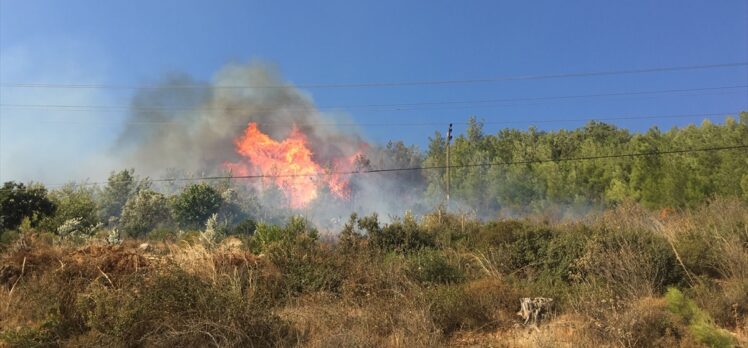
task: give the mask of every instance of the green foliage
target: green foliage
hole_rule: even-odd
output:
[[[748,253],[746,249],[748,218],[745,201],[716,199],[696,210],[675,211],[667,218],[626,201],[616,209],[575,222],[553,223],[528,219],[484,222],[438,211],[417,220],[411,216],[393,220],[397,233],[387,234],[375,215],[363,217],[352,214],[337,243],[319,237],[314,225],[300,216],[291,218],[281,225],[248,221],[246,229],[256,233],[221,243],[207,235],[208,230],[218,231],[220,213],[212,215],[204,230],[184,233],[158,226],[145,237],[165,241],[142,250],[135,241],[107,244],[97,240],[80,247],[32,230],[29,217],[15,232],[20,232],[19,241],[0,250],[0,287],[16,289],[0,298],[0,340],[8,346],[307,346],[341,345],[376,346],[407,343],[416,346],[455,345],[469,337],[476,346],[501,345],[507,337],[526,336],[517,313],[521,297],[552,297],[553,306],[532,336],[540,345],[561,342],[573,346],[623,346],[686,347],[702,345],[718,347],[738,345],[748,306]],[[680,252],[689,269],[698,263],[682,253],[689,245],[714,244],[688,250],[707,250],[710,272],[700,270],[686,277],[669,242]],[[122,215],[124,226],[131,201],[157,202],[163,211],[166,197],[144,189],[128,201]],[[689,298],[669,285],[688,286]]]
[[[0,244],[10,244],[19,238],[20,234],[16,231],[9,230],[0,232]]]
[[[450,258],[443,250],[424,249],[416,252],[408,256],[408,273],[411,278],[424,285],[445,284],[452,284],[459,283],[465,280],[466,276],[458,260],[454,260],[454,256]]]
[[[191,185],[186,187],[181,194],[174,199],[173,206],[174,214],[177,221],[182,228],[189,228],[198,229],[202,228],[209,217],[219,211],[223,202],[221,195],[217,190],[205,183]]]
[[[240,236],[252,236],[257,229],[258,225],[256,221],[252,219],[245,219],[235,226],[230,229],[230,234]]]
[[[173,270],[152,280],[146,280],[138,294],[94,285],[89,295],[79,297],[77,305],[87,324],[94,332],[119,345],[128,346],[138,345],[173,346],[183,345],[194,346],[273,346],[281,342],[290,330],[285,323],[267,309],[247,298],[240,288],[225,282],[214,284],[180,270]]]
[[[115,219],[119,218],[127,202],[130,198],[141,190],[146,189],[150,187],[150,182],[148,179],[140,180],[134,175],[134,170],[130,169],[111,173],[103,190],[100,197],[99,208],[99,216],[101,220],[108,223],[111,219]]]
[[[282,227],[260,223],[251,240],[251,249],[256,252],[265,252],[276,267],[280,270],[284,280],[285,291],[292,294],[315,291],[338,291],[342,281],[342,268],[330,250],[324,248],[317,242],[318,232],[308,221],[301,217],[293,217]]]
[[[735,346],[734,338],[726,331],[715,326],[710,316],[699,308],[693,300],[689,299],[680,291],[676,288],[670,288],[665,295],[669,311],[679,317],[688,327],[692,335],[699,341],[711,347],[731,347]]]
[[[281,226],[264,223],[257,224],[254,234],[251,240],[251,248],[254,252],[259,253],[266,251],[271,245],[276,244],[290,245],[297,241],[297,239],[302,238],[312,241],[316,240],[318,236],[318,232],[304,217],[294,216],[289,219],[285,226]]]
[[[42,218],[52,215],[56,210],[56,205],[48,198],[46,189],[40,185],[32,185],[28,187],[21,183],[11,182],[5,182],[0,191],[0,230],[16,229],[26,217],[29,219],[34,226]]]
[[[519,302],[519,295],[513,290],[498,280],[489,278],[460,285],[450,285],[431,289],[427,294],[429,313],[434,323],[442,333],[448,335],[460,329],[466,330],[487,329],[499,326],[509,326],[513,322],[512,317]]]
[[[282,227],[271,224],[261,223],[257,225],[254,235],[253,234],[251,241],[251,250],[256,253],[261,253],[270,245],[274,243],[279,242],[287,238]]]
[[[53,330],[57,323],[53,319],[49,319],[38,327],[25,327],[18,330],[11,330],[0,332],[0,338],[11,346],[16,347],[55,347],[55,342],[59,339],[54,334]]]
[[[169,226],[171,219],[167,198],[162,194],[148,189],[143,189],[138,192],[128,200],[123,209],[120,221],[120,227],[123,232],[133,237],[140,237],[150,232],[160,226]]]
[[[292,295],[303,293],[321,292],[339,292],[343,279],[342,266],[337,258],[328,250],[321,248],[303,236],[291,244],[275,244],[268,248],[268,253],[272,262],[281,272],[286,293]]]
[[[451,197],[474,209],[479,215],[491,215],[500,210],[508,212],[525,212],[529,210],[542,210],[546,203],[612,205],[631,197],[649,207],[689,207],[697,205],[716,195],[748,197],[745,175],[748,167],[744,152],[738,150],[684,153],[676,156],[643,156],[594,161],[560,161],[569,158],[598,156],[744,144],[748,136],[748,126],[745,122],[746,113],[742,113],[740,123],[728,118],[722,126],[706,122],[700,125],[672,129],[664,133],[655,127],[640,135],[605,123],[593,122],[575,130],[541,131],[531,127],[527,130],[504,129],[495,134],[485,134],[482,123],[472,118],[464,135],[458,135],[450,147],[451,165],[458,167],[451,170]],[[431,140],[423,162],[423,166],[443,166],[446,162],[446,140],[438,132]],[[433,199],[443,200],[446,189],[446,171],[429,171],[426,175],[428,196]],[[551,161],[542,163],[510,166],[471,166],[476,163],[523,162],[535,160]]]
[[[88,229],[97,225],[99,221],[97,214],[97,206],[95,201],[94,190],[88,187],[69,184],[57,190],[50,192],[49,197],[54,202],[57,207],[55,215],[47,218],[41,224],[46,231],[55,232],[64,224],[73,220],[77,220],[81,229]]]
[[[544,278],[569,282],[576,271],[575,261],[584,253],[587,242],[591,235],[590,231],[571,228],[563,230],[555,230],[548,227],[536,226],[531,226],[515,221],[500,221],[490,223],[483,227],[478,237],[480,244],[485,245],[491,250],[496,250],[501,257],[500,263],[503,270],[507,272],[541,273]]]
[[[359,219],[359,227],[367,232],[370,245],[385,251],[395,251],[406,252],[413,251],[428,247],[434,247],[436,243],[434,236],[420,226],[412,214],[408,214],[402,219],[397,219],[391,223],[380,228],[376,215]]]

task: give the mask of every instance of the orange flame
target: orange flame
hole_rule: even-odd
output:
[[[274,184],[283,191],[291,207],[295,209],[303,208],[318,197],[318,192],[323,186],[327,186],[333,194],[342,199],[348,199],[350,195],[349,179],[346,175],[338,173],[327,173],[324,168],[313,160],[313,154],[308,146],[306,136],[294,126],[288,138],[281,141],[276,141],[260,131],[256,123],[252,122],[235,142],[237,153],[249,161],[248,162],[226,163],[225,167],[238,176],[255,175],[263,175],[263,185]],[[359,152],[350,157],[336,160],[333,164],[333,171],[350,171],[353,167]]]

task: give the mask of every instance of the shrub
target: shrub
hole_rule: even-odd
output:
[[[684,280],[684,273],[666,239],[649,231],[603,230],[595,233],[587,245],[584,255],[577,260],[575,266],[579,272],[579,277],[589,282],[598,282],[615,292],[615,295],[628,300],[662,293],[667,286],[681,284]]]
[[[465,246],[473,246],[477,235],[478,237],[484,223],[466,214],[459,215],[446,213],[441,207],[434,212],[424,215],[421,221],[420,226],[430,235],[435,237],[437,245],[441,248],[449,248],[447,247],[457,248]]]
[[[167,199],[163,194],[155,192],[151,190],[146,189],[140,191],[128,200],[123,209],[120,221],[120,227],[123,232],[133,237],[138,237],[143,236],[160,226],[168,226],[171,220]]]
[[[265,251],[271,244],[282,241],[284,238],[284,230],[279,226],[271,224],[261,223],[257,225],[256,230],[250,241],[250,249],[254,252],[259,254]]]
[[[618,342],[621,346],[630,347],[688,347],[698,345],[688,333],[686,328],[667,308],[666,300],[662,298],[645,297],[628,303],[618,310],[607,312],[605,317],[599,321],[596,335],[605,342]]]
[[[245,219],[235,226],[230,229],[230,234],[240,236],[252,236],[255,232],[258,226],[256,221],[252,219]]]
[[[150,182],[148,179],[140,180],[134,175],[134,170],[130,169],[117,172],[112,172],[108,178],[107,184],[101,193],[99,207],[100,205],[99,216],[100,220],[107,223],[120,217],[125,206],[128,201],[141,190],[150,188]]]
[[[328,250],[322,249],[316,244],[303,237],[293,243],[285,244],[274,244],[268,250],[270,260],[279,270],[283,278],[283,285],[287,294],[293,295],[318,291],[339,292],[343,279],[343,266],[335,256]]]
[[[429,247],[435,247],[435,237],[419,226],[415,218],[412,214],[407,214],[404,218],[398,219],[387,225],[380,227],[377,220],[377,216],[366,217],[359,220],[359,227],[367,231],[370,245],[380,250],[391,251],[407,252]]]
[[[71,184],[63,187],[50,193],[50,197],[57,207],[56,213],[42,221],[41,227],[50,232],[57,232],[60,227],[68,221],[76,219],[81,229],[86,229],[98,225],[97,207],[94,198],[94,193],[92,189]]]
[[[483,225],[480,229],[476,238],[476,246],[480,248],[491,247],[496,247],[508,244],[514,242],[516,234],[527,229],[527,225],[515,220],[509,220],[507,221],[491,221]]]
[[[532,227],[514,222],[503,222],[489,225],[481,234],[482,243],[489,246],[502,256],[500,263],[504,272],[511,273],[535,274],[539,277],[555,281],[570,282],[573,275],[577,272],[576,265],[576,260],[583,255],[591,231],[586,229],[573,227],[562,230],[545,227]]]
[[[443,286],[434,289],[427,295],[430,315],[433,321],[443,334],[448,335],[458,330],[490,329],[501,326],[507,327],[514,322],[513,314],[519,306],[519,295],[513,290],[498,280],[487,278],[460,285]]]
[[[24,286],[24,303],[19,303],[10,314],[16,311],[22,312],[28,319],[32,319],[39,324],[26,326],[17,331],[5,327],[1,337],[12,346],[55,346],[62,341],[81,334],[87,330],[84,320],[80,312],[75,309],[76,297],[91,281],[97,277],[97,272],[93,265],[73,263],[69,263],[54,272],[45,272]],[[45,258],[52,258],[53,254],[47,250],[38,250],[35,259],[28,255],[29,263],[26,267],[49,267],[45,262],[50,262]]]
[[[265,251],[271,245],[277,243],[289,245],[296,241],[298,237],[304,237],[310,241],[316,240],[318,236],[318,231],[305,219],[297,216],[289,219],[283,227],[277,225],[264,223],[258,224],[252,237],[250,243],[250,248],[253,252],[260,253]]]
[[[429,249],[425,249],[413,253],[408,258],[408,275],[416,281],[424,285],[449,284],[460,283],[467,277],[458,261],[448,257],[444,251]]]
[[[152,346],[273,346],[281,344],[290,334],[288,325],[268,310],[249,300],[240,288],[225,282],[209,283],[199,277],[188,274],[178,269],[173,269],[152,279],[145,279],[139,292],[132,292],[125,289],[115,290],[96,285],[90,291],[90,295],[79,297],[78,306],[93,331],[125,346],[141,345]],[[141,281],[133,278],[133,284]]]
[[[175,217],[182,228],[190,228],[199,229],[203,227],[208,218],[219,211],[223,202],[220,193],[212,187],[204,183],[199,184],[194,184],[186,187],[182,193],[174,199],[173,207]]]
[[[692,290],[692,295],[699,305],[703,309],[710,314],[717,324],[728,327],[740,327],[748,311],[748,279],[734,277],[716,282],[704,280]]]
[[[46,189],[40,185],[33,185],[28,187],[21,183],[10,182],[5,182],[0,191],[0,230],[14,229],[18,227],[25,218],[29,219],[34,226],[40,219],[53,214],[56,210],[56,205],[48,198]]]
[[[735,345],[734,338],[726,331],[715,326],[710,316],[699,308],[693,300],[687,298],[682,292],[675,288],[670,288],[665,295],[669,311],[679,317],[688,327],[691,334],[699,341],[711,347],[731,347]]]

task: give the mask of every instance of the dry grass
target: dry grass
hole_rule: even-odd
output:
[[[27,234],[0,254],[0,339],[11,346],[305,346],[314,347],[353,346],[370,347],[431,346],[564,347],[694,347],[700,345],[681,319],[669,312],[662,296],[666,286],[678,286],[720,327],[730,330],[743,346],[748,343],[748,205],[736,200],[718,200],[692,211],[651,212],[630,203],[574,223],[503,222],[491,225],[445,214],[428,216],[421,228],[438,240],[431,249],[381,250],[361,237],[346,248],[300,236],[264,246],[264,255],[257,255],[235,237],[215,243],[186,240],[172,242],[130,241],[114,246],[94,239],[83,245],[66,244],[41,235]],[[516,316],[520,296],[552,296],[558,300],[558,311],[536,329],[523,327]]]

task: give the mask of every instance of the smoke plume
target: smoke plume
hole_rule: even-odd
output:
[[[249,65],[229,65],[216,74],[211,84],[201,84],[185,76],[172,76],[162,84],[141,89],[133,99],[131,116],[117,142],[116,150],[127,166],[152,177],[162,177],[168,171],[194,176],[222,174],[243,175],[267,175],[317,172],[321,170],[337,171],[419,165],[421,157],[417,150],[392,145],[385,147],[371,146],[356,132],[335,127],[335,118],[319,111],[309,97],[299,90],[285,83],[266,65],[253,64]],[[391,175],[370,174],[357,178],[330,176],[324,184],[322,192],[309,196],[304,190],[311,185],[298,180],[319,180],[308,178],[297,178],[286,180],[245,180],[246,184],[266,191],[265,197],[273,196],[273,190],[285,190],[287,208],[307,208],[306,212],[324,219],[343,218],[352,211],[402,214],[406,201],[419,202],[423,191],[423,176],[418,173],[395,173]],[[314,163],[305,169],[295,162],[288,167],[294,170],[288,173],[279,168],[270,174],[270,168],[292,157],[303,158],[307,149]],[[293,150],[279,155],[277,151],[288,151],[286,147],[298,143],[307,147],[302,151]],[[272,157],[273,163],[251,163]],[[313,199],[315,204],[305,207]],[[254,148],[253,141],[259,142]]]
[[[240,159],[235,150],[235,139],[240,136],[250,122],[256,123],[262,132],[274,139],[286,139],[296,126],[306,137],[316,159],[323,163],[349,155],[365,143],[359,135],[342,131],[331,126],[332,121],[317,110],[310,98],[295,88],[285,85],[272,70],[261,64],[248,65],[229,65],[217,73],[213,82],[203,86],[185,76],[172,76],[163,85],[142,89],[134,98],[132,104],[132,114],[118,142],[118,150],[128,163],[151,175],[158,175],[168,168],[183,170],[194,173],[212,173],[226,162],[236,162]]]

